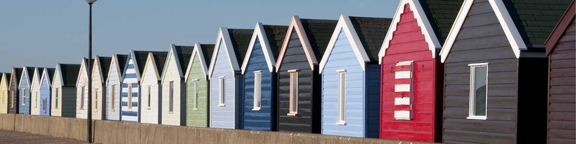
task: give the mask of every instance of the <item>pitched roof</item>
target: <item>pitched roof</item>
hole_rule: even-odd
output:
[[[12,73],[15,78],[16,82],[16,85],[18,85],[19,81],[17,80],[19,80],[23,70],[23,68],[18,68],[14,67]]]
[[[300,22],[301,21],[311,46],[318,61],[322,58],[322,54],[323,54],[327,47],[333,32],[336,26],[338,21],[336,20],[330,20],[310,19],[300,19]]]
[[[55,68],[46,68],[48,73],[48,77],[51,84],[51,81],[53,78],[55,70]]]
[[[98,56],[100,65],[100,69],[102,73],[102,78],[104,79],[103,83],[105,82],[108,76],[109,66],[110,68],[111,60],[113,58],[109,57],[102,57]]]
[[[6,81],[7,85],[5,86],[9,86],[10,76],[11,78],[11,73],[3,73],[6,75],[6,79],[7,83]],[[0,78],[4,78],[2,77],[0,76]]]
[[[561,19],[555,27],[554,29],[548,38],[545,43],[546,47],[546,55],[548,56],[556,46],[561,38],[564,34],[564,33],[568,32],[567,29],[571,26],[569,25],[573,25],[576,14],[575,0],[574,2],[573,0],[569,7],[564,14]]]
[[[142,74],[145,66],[148,55],[148,53],[157,53],[160,51],[134,51],[134,58],[137,64],[140,76]],[[162,53],[161,51],[160,53]]]
[[[381,47],[385,38],[387,32],[392,20],[391,18],[380,18],[358,17],[353,17],[351,16],[349,17],[356,32],[357,32],[361,42],[370,60],[374,62],[378,62],[378,54]]]
[[[237,62],[242,62],[246,53],[247,50],[250,43],[251,37],[253,33],[253,30],[251,29],[228,29],[229,34],[231,39],[231,42],[234,48],[234,53],[236,54]]]
[[[153,52],[155,53],[151,53],[154,60],[155,61],[156,69],[159,74],[159,75],[163,72],[163,68],[165,64],[167,57],[166,59],[168,52]],[[144,63],[143,65],[145,65]]]
[[[77,79],[81,65],[79,64],[59,64],[60,68],[60,73],[63,84],[62,83],[63,87],[75,87],[76,85]]]
[[[176,55],[178,56],[179,60],[178,60],[180,63],[181,69],[183,72],[187,70],[188,64],[190,60],[192,52],[193,52],[194,48],[194,46],[183,46],[175,45]]]
[[[445,41],[457,16],[464,1],[465,0],[419,0],[420,4],[425,12],[429,22],[434,30],[435,33],[439,41],[442,46]]]
[[[32,80],[32,78],[34,71],[34,67],[25,67],[26,69],[25,68],[26,72],[26,75],[25,75],[28,79],[27,83],[28,82],[30,84]]]
[[[504,3],[510,15],[525,43],[528,48],[545,48],[545,42],[547,38],[554,28],[556,24],[562,16],[572,1],[573,0],[503,0]]]
[[[215,45],[213,44],[200,44],[200,47],[203,53],[204,60],[206,64],[210,64],[211,60],[211,56],[212,56],[211,54],[213,53]]]
[[[278,58],[278,55],[281,48],[289,26],[266,25],[264,25],[264,30],[266,34],[269,44],[271,47],[271,51],[274,57],[274,59]]]
[[[124,70],[125,66],[128,56],[129,55],[117,54],[116,55],[118,63],[119,70],[117,71],[120,71],[122,73]]]

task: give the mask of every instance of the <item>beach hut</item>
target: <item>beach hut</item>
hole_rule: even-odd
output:
[[[51,114],[51,95],[52,81],[54,74],[55,69],[53,68],[44,68],[42,74],[40,81],[39,89],[40,97],[39,106],[40,104],[40,115],[45,116],[50,116]]]
[[[106,80],[106,96],[105,100],[106,102],[105,107],[106,105],[105,120],[120,120],[120,116],[121,108],[120,104],[121,100],[121,91],[122,89],[121,84],[121,80],[128,56],[119,54],[113,54],[112,57]]]
[[[35,67],[34,70],[33,74],[30,88],[31,88],[31,105],[30,114],[33,115],[40,115],[40,80],[43,73],[42,73],[44,68],[42,67]]]
[[[160,83],[160,77],[162,70],[163,65],[164,67],[164,61],[166,60],[167,52],[152,52],[148,54],[147,59],[144,68],[140,82],[142,87],[141,92],[142,97],[141,98],[142,109],[141,110],[141,123],[159,124],[161,119],[160,95],[161,90]]]
[[[13,67],[11,71],[12,71],[10,78],[9,88],[8,107],[8,113],[10,113],[14,114],[18,113],[19,97],[19,86],[18,88],[19,80],[21,79],[19,79],[22,74],[23,69],[21,68],[19,68]]]
[[[60,63],[56,65],[54,75],[52,81],[52,88],[51,92],[52,97],[50,101],[51,103],[51,116],[66,117],[72,117],[72,118],[76,117],[77,92],[76,86],[81,65],[77,64],[64,64]]]
[[[136,51],[132,50],[128,56],[123,73],[122,80],[122,84],[121,115],[121,120],[127,122],[140,122],[140,103],[139,105],[140,99],[140,86],[141,74],[143,74],[144,66],[145,66],[148,55],[151,51]]]
[[[365,137],[378,138],[380,99],[378,91],[380,90],[380,66],[378,63],[378,52],[392,19],[384,18],[352,17],[341,15],[320,62],[318,71],[321,75],[322,81],[322,89],[321,134],[355,137]]]
[[[545,49],[544,42],[571,1],[512,1],[490,0],[465,0],[463,5],[447,38],[440,53],[441,60],[444,64],[444,99],[442,137],[442,142],[449,143],[546,143],[547,106],[547,75],[548,61],[545,55]]]
[[[576,70],[574,62],[576,61],[576,23],[575,18],[576,10],[574,0],[552,32],[545,44],[547,57],[549,58],[548,81],[549,88],[548,92],[548,124],[547,143],[572,143],[576,142],[576,127],[574,127],[576,120],[575,116],[576,110],[576,101],[575,103],[576,94],[574,88],[576,85]]]
[[[219,128],[240,129],[242,116],[241,97],[242,76],[240,72],[241,70],[239,64],[246,52],[253,30],[243,29],[229,29],[221,26],[218,35],[215,48],[212,54],[208,73],[210,81],[210,127]]]
[[[281,46],[288,27],[286,26],[264,25],[261,23],[257,23],[254,29],[250,43],[241,67],[243,76],[243,97],[241,100],[243,104],[243,117],[242,121],[243,125],[243,129],[254,130],[276,131],[276,75],[274,70],[279,49]]]
[[[387,139],[433,142],[441,142],[442,117],[443,67],[438,53],[455,19],[464,0],[447,1],[443,0],[401,0],[380,51],[379,56],[381,67],[381,97],[380,138]]]
[[[331,35],[337,24],[337,20],[301,19],[297,16],[293,16],[292,18],[276,62],[277,84],[278,89],[277,102],[278,131],[285,132],[314,133],[320,133],[321,117],[321,78],[318,71],[318,62],[327,46]]]
[[[96,55],[93,63],[91,76],[92,78],[92,101],[91,99],[92,105],[92,119],[96,120],[100,120],[104,119],[105,112],[106,112],[104,108],[105,106],[105,102],[106,86],[105,84],[109,68],[109,66],[111,62],[111,57],[104,57],[97,55]]]
[[[8,90],[9,82],[9,78],[11,74],[9,73],[0,73],[0,113],[4,114],[8,113],[8,108],[9,102],[8,103],[9,88]]]
[[[86,58],[82,58],[81,66],[79,70],[76,82],[76,118],[85,119],[87,119],[88,107],[88,67],[88,61]]]
[[[186,126],[203,127],[208,127],[208,113],[209,103],[208,99],[209,93],[209,82],[207,77],[208,69],[208,63],[210,65],[211,55],[214,49],[214,44],[205,44],[195,43],[193,52],[187,67],[185,76],[186,86]]]
[[[27,67],[27,66],[23,68],[23,70],[22,75],[19,80],[19,102],[18,107],[19,114],[23,114],[30,115],[30,106],[31,106],[30,102],[31,98],[30,99],[31,93],[30,94],[31,86],[30,88],[31,82],[31,75],[34,71],[34,67]]]
[[[180,125],[184,126],[186,121],[186,92],[185,73],[184,73],[187,68],[189,62],[194,48],[193,46],[184,46],[171,44],[168,54],[163,65],[162,73],[160,79],[161,77],[162,96],[161,100],[162,110],[161,114],[162,116],[162,124],[173,125]]]

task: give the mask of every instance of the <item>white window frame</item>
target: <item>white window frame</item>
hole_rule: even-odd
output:
[[[98,90],[96,87],[95,91],[94,95],[95,93],[95,98],[94,96],[95,99],[95,103],[94,101],[95,105],[94,103],[95,107],[94,105],[95,111],[96,113],[98,110]]]
[[[147,88],[148,88],[147,91],[147,110],[151,110],[151,85],[148,85]]]
[[[338,96],[337,94],[338,102],[338,112],[336,125],[346,125],[345,119],[345,115],[346,93],[346,70],[336,70],[338,78]]]
[[[296,116],[298,113],[298,90],[299,84],[298,86],[299,79],[299,75],[298,77],[299,71],[296,69],[291,69],[293,70],[288,70],[288,72],[290,76],[290,93],[289,98],[290,96],[289,103],[289,111],[287,115],[290,116]]]
[[[169,84],[169,107],[168,109],[170,114],[173,114],[174,112],[174,81],[170,81]]]
[[[254,71],[254,84],[253,103],[253,107],[252,111],[260,111],[261,109],[261,91],[262,75],[261,71]]]
[[[41,108],[43,112],[46,112],[47,107],[46,100],[44,99],[42,100],[41,101],[42,105]]]
[[[193,110],[195,111],[199,110],[198,106],[198,102],[199,98],[198,91],[199,80],[197,79],[193,79],[192,82],[192,87],[193,91],[192,91],[194,103],[193,104]]]
[[[224,76],[220,76],[219,79],[219,105],[217,106],[221,107],[225,107],[226,106],[225,101],[225,78]]]
[[[469,119],[482,120],[486,120],[487,118],[488,110],[487,112],[488,96],[488,79],[489,75],[488,63],[475,63],[467,65],[470,67],[470,81],[469,109],[469,116],[466,118]],[[475,112],[475,98],[476,96],[474,91],[475,89],[475,75],[476,77],[475,68],[477,68],[478,67],[486,67],[486,91],[485,110],[485,115],[483,116],[478,116],[474,114]]]
[[[84,110],[84,101],[85,97],[84,99],[85,91],[85,86],[83,86],[81,87],[81,91],[80,106],[80,110]]]
[[[128,86],[128,96],[127,107],[130,109],[132,109],[132,103],[133,93],[132,95],[133,91],[132,93],[133,89],[132,91],[133,88],[132,83],[129,83]]]
[[[24,88],[20,91],[22,91],[22,105],[26,105],[26,99],[25,101],[26,95],[26,89]]]
[[[110,92],[111,96],[111,100],[109,101],[111,101],[110,105],[112,113],[113,112],[115,112],[115,93],[116,85],[114,84],[110,86],[112,87]]]
[[[58,104],[59,92],[59,88],[55,88],[55,98],[54,96],[55,100],[54,99],[55,106],[54,104],[55,109],[58,109]]]
[[[35,99],[36,103],[35,108],[38,108],[40,104],[39,96],[38,92],[35,92],[35,97],[36,95]]]

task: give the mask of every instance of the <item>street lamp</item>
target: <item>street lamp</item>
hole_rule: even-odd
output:
[[[98,0],[85,0],[89,5],[89,38],[88,59],[87,64],[88,84],[88,102],[87,129],[87,141],[88,143],[92,143],[92,93],[92,77],[91,75],[92,71],[91,66],[92,68],[92,4],[96,2]]]

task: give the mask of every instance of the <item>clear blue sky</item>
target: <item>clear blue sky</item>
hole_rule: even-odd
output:
[[[196,42],[205,43],[215,43],[218,27],[241,28],[253,28],[258,21],[265,24],[288,25],[291,15],[298,15],[302,18],[337,19],[340,14],[355,16],[380,17],[392,17],[400,0],[285,0],[281,1],[271,0],[100,0],[93,5],[93,55],[109,56],[114,53],[127,54],[130,49],[167,51],[169,44],[192,45]],[[88,5],[82,0],[1,0],[0,5],[0,72],[10,72],[11,67],[33,66],[54,67],[58,63],[81,63],[81,58],[87,56],[87,43]]]

